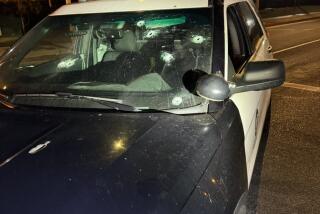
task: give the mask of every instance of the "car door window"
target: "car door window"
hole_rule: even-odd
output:
[[[233,5],[228,7],[227,13],[228,39],[228,50],[229,56],[233,64],[234,68],[236,72],[239,72],[241,69],[249,59],[250,57],[250,53],[248,44],[246,36],[245,37],[246,33],[241,23],[237,12],[237,8],[236,5]],[[233,75],[232,73],[227,76],[232,77]]]
[[[247,2],[242,2],[237,4],[236,8],[240,19],[244,26],[244,28],[248,36],[249,41],[250,43],[252,53],[256,50],[259,39],[263,37],[263,31],[254,12]]]

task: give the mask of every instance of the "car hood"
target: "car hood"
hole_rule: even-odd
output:
[[[0,110],[0,187],[1,191],[0,198],[1,213],[69,213],[179,213],[185,203],[195,187],[220,143],[219,133],[214,119],[209,115],[181,116],[163,113],[129,113],[91,112],[40,110]]]

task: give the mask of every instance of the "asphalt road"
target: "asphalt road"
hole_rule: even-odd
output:
[[[250,191],[249,198],[252,203],[251,212],[261,213],[320,213],[320,19],[304,22],[272,27],[268,28],[270,34],[273,50],[276,52],[275,57],[281,59],[286,63],[287,73],[286,83],[283,87],[273,90],[272,101],[272,112],[269,137],[267,141],[263,141],[261,145]],[[253,198],[257,198],[256,202]]]

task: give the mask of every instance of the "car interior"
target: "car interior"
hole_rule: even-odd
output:
[[[19,82],[45,82],[52,85],[63,85],[70,89],[121,91],[158,92],[186,88],[183,79],[184,74],[191,70],[211,73],[212,30],[210,24],[195,25],[190,23],[193,19],[188,20],[187,16],[179,16],[175,15],[156,18],[151,18],[132,21],[113,21],[93,23],[83,23],[75,25],[69,25],[58,26],[63,33],[64,37],[65,44],[55,44],[55,38],[46,38],[46,46],[40,50],[46,49],[50,41],[50,50],[54,50],[63,45],[66,50],[55,51],[50,59],[34,65],[25,60],[23,66],[19,67]],[[51,35],[56,35],[55,28]],[[41,55],[37,52],[34,56]],[[58,53],[61,57],[57,58]],[[59,38],[58,42],[63,39]]]

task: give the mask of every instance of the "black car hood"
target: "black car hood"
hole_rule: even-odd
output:
[[[202,175],[220,143],[219,133],[214,119],[209,115],[181,116],[163,113],[127,113],[89,112],[41,110],[0,110],[0,213],[48,213],[78,213],[179,213]]]

